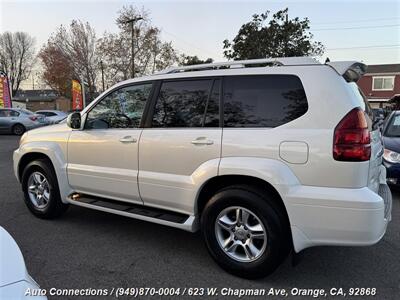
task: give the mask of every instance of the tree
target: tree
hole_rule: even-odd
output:
[[[71,97],[72,82],[71,81],[72,78],[78,78],[78,75],[74,71],[72,66],[67,58],[61,51],[58,47],[48,43],[41,49],[38,56],[41,60],[43,64],[43,70],[42,77],[45,83],[60,94],[66,97]]]
[[[104,75],[107,86],[111,85],[119,81],[127,79],[131,77],[131,59],[132,55],[131,50],[132,43],[131,26],[125,21],[140,17],[144,19],[135,23],[134,30],[134,52],[135,76],[141,76],[153,73],[172,65],[178,60],[177,54],[171,43],[161,41],[159,29],[151,24],[148,11],[142,9],[140,10],[132,6],[125,6],[119,11],[119,15],[116,22],[120,30],[118,33],[106,33],[98,41],[97,46],[99,55],[104,67]]]
[[[29,77],[33,65],[35,61],[35,39],[25,32],[6,32],[0,35],[0,69],[6,72],[12,84],[12,94],[15,95],[19,89],[21,82]]]
[[[44,69],[43,76],[50,86],[59,86],[58,82],[63,78],[69,83],[74,79],[83,79],[87,86],[88,95],[90,100],[93,100],[96,90],[96,81],[100,63],[96,51],[96,35],[94,30],[88,22],[84,23],[80,21],[73,20],[68,28],[61,25],[57,30],[50,38],[42,50],[40,56],[44,64]],[[57,74],[61,70],[65,74]]]
[[[267,24],[265,24],[270,14],[269,10],[261,15],[257,14],[253,15],[253,19],[249,22],[241,26],[240,30],[236,36],[232,41],[226,40],[223,41],[224,56],[230,59],[236,60],[275,57],[310,56],[310,55],[321,56],[324,51],[323,45],[319,42],[313,42],[313,36],[309,31],[309,22],[308,18],[301,20],[297,17],[293,19],[289,20],[288,15],[288,8],[276,12]]]
[[[214,59],[210,58],[205,59],[207,60],[202,60],[200,59],[196,56],[190,56],[183,54],[182,56],[181,54],[180,65],[184,66],[201,64],[212,63]]]

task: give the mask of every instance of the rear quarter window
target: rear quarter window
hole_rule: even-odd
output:
[[[282,125],[298,118],[306,113],[308,109],[308,104],[304,89],[300,80],[297,76],[291,75],[258,75],[256,76],[229,76],[224,79],[224,92],[223,96],[224,102],[224,127],[276,127]]]

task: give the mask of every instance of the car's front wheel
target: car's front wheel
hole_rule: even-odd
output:
[[[235,275],[246,278],[258,278],[266,276],[274,271],[288,254],[290,247],[287,221],[278,207],[268,195],[264,195],[248,186],[235,186],[220,191],[211,198],[203,211],[201,221],[202,230],[209,252],[214,259],[222,268]]]
[[[26,166],[22,175],[22,186],[24,194],[25,202],[30,211],[36,216],[41,218],[48,219],[54,218],[60,216],[68,207],[68,205],[63,203],[60,196],[56,174],[50,162],[45,159],[40,159],[31,162]]]

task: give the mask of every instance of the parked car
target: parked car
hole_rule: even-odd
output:
[[[400,111],[393,111],[388,118],[383,128],[382,132],[384,143],[384,148],[383,163],[386,168],[387,172],[387,179],[388,183],[395,185],[400,185]]]
[[[28,132],[21,139],[19,148],[14,153],[14,172],[22,186],[27,206],[36,217],[49,219],[60,216],[71,204],[191,231],[201,230],[211,256],[224,269],[238,276],[255,279],[272,273],[292,250],[297,253],[308,247],[323,245],[373,245],[381,239],[391,218],[391,196],[382,162],[383,148],[379,129],[372,127],[371,112],[355,82],[362,76],[367,66],[357,62],[329,62],[323,65],[310,58],[281,58],[229,62],[172,68],[152,76],[121,82],[105,92],[83,110],[69,115],[66,123]]]
[[[28,273],[22,254],[16,242],[4,228],[0,227],[0,299],[27,299],[44,300],[48,298],[44,296],[25,296],[27,289],[36,291],[41,289]]]
[[[380,108],[374,108],[376,109],[372,109],[373,113],[374,113],[374,117],[379,119],[384,120],[385,118],[385,113],[384,109]]]
[[[44,116],[35,114],[30,111],[25,109],[8,108],[6,109],[0,109],[0,133],[11,133],[17,135],[22,135],[25,131],[36,128],[41,126],[46,125]]]
[[[48,124],[56,124],[67,118],[67,114],[65,112],[56,110],[41,110],[34,112],[37,114],[45,116],[45,119]]]

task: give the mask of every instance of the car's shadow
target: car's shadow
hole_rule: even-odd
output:
[[[303,252],[303,258],[298,266],[292,267],[290,258],[273,274],[266,278],[254,281],[246,280],[227,274],[214,263],[208,254],[199,232],[195,234],[151,223],[78,207],[70,207],[69,211],[60,219],[52,221],[35,220],[31,215],[24,215],[40,229],[45,232],[38,242],[43,244],[34,250],[34,264],[41,264],[38,277],[46,287],[55,285],[81,287],[111,285],[117,284],[127,287],[140,284],[144,286],[195,287],[232,287],[237,288],[296,287],[307,288],[356,287],[377,287],[381,296],[389,296],[399,288],[400,266],[398,256],[400,244],[398,231],[390,225],[386,236],[376,245],[368,247],[318,247],[307,249]],[[398,218],[400,192],[394,191],[394,213]]]

